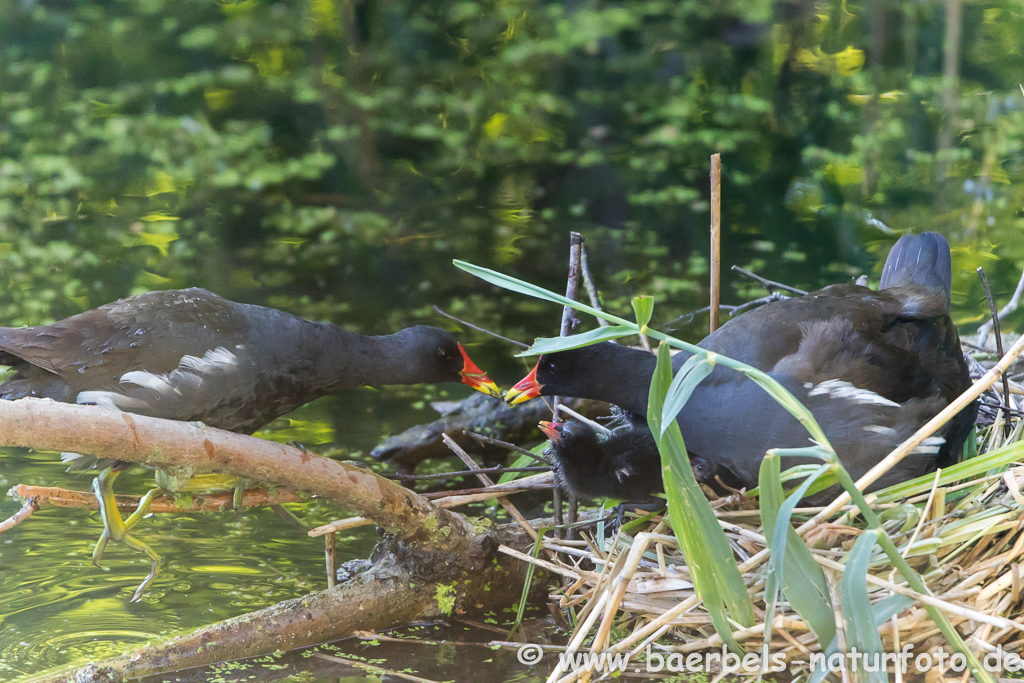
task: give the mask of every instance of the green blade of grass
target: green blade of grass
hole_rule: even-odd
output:
[[[796,612],[808,625],[820,643],[828,643],[835,635],[835,623],[833,611],[828,595],[828,588],[823,571],[792,526],[791,519],[793,508],[816,478],[829,469],[828,465],[819,465],[816,472],[792,495],[792,504],[787,506],[782,487],[780,455],[770,450],[762,461],[759,474],[759,489],[763,492],[759,503],[763,525],[771,552],[766,596],[780,589]],[[769,612],[765,617],[766,628],[773,622],[774,614]],[[770,634],[766,633],[766,638],[770,640]]]
[[[585,332],[562,337],[544,338],[538,338],[531,347],[517,354],[516,357],[526,357],[563,351],[582,347],[631,335],[636,335],[638,332],[635,326],[617,325],[610,325]]]
[[[914,599],[907,596],[897,594],[888,596],[871,606],[876,628],[880,628],[896,614],[914,605]],[[807,683],[822,683],[829,672],[827,667],[815,667]],[[838,651],[838,639],[834,637],[822,651],[823,660],[827,662],[828,658]]]
[[[648,424],[658,444],[662,460],[664,482],[671,524],[687,562],[696,591],[704,602],[716,630],[728,646],[739,654],[744,651],[731,635],[730,617],[746,627],[755,621],[753,605],[727,539],[714,513],[694,477],[683,439],[677,423],[673,420],[663,434],[661,424],[666,393],[672,381],[671,358],[667,344],[659,346],[657,367],[652,382],[648,410]]]
[[[994,469],[1001,468],[1024,458],[1024,441],[1019,441],[956,464],[943,470],[939,477],[939,486],[945,486],[958,481],[984,475]],[[932,473],[879,490],[874,494],[879,502],[890,502],[930,491],[935,481],[934,473]]]
[[[637,323],[641,331],[645,333],[653,314],[654,298],[650,296],[637,296],[631,300]]]
[[[818,444],[832,451],[831,445],[811,412],[784,387],[767,373],[749,366],[739,369],[746,375],[760,386],[777,402],[801,422]]]
[[[676,374],[668,388],[664,401],[661,426],[662,435],[674,421],[692,394],[697,385],[711,373],[714,367],[714,361],[710,358],[716,355],[703,352],[694,355],[686,361]]]
[[[520,455],[509,468],[515,469],[539,464],[536,460],[525,455]],[[527,475],[532,473],[522,472],[505,472],[499,478],[497,483],[505,483]],[[537,455],[543,455],[544,451],[550,446],[550,441],[546,441],[529,450]]]
[[[599,310],[532,284],[487,268],[480,267],[460,260],[453,260],[453,264],[458,268],[496,286],[529,296],[572,308],[619,324],[634,324],[629,321]]]
[[[856,484],[837,458],[832,460],[833,470],[842,486],[851,497],[852,501],[858,508],[869,528],[877,532],[878,541],[892,564],[907,582],[911,589],[923,594],[929,593],[928,589],[921,577],[906,561],[882,527],[877,515],[867,502],[862,492],[857,489]],[[964,656],[971,672],[980,683],[995,683],[995,678],[983,667],[974,654],[966,645],[959,633],[942,611],[935,606],[922,604],[922,606],[953,648]]]
[[[887,676],[881,662],[883,647],[877,628],[869,597],[866,578],[873,550],[880,534],[873,530],[867,530],[858,537],[847,559],[846,568],[840,580],[840,591],[847,652],[857,652],[858,666],[850,668],[853,679],[859,683],[888,683]]]

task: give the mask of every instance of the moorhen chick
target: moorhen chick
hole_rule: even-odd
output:
[[[602,435],[591,426],[579,421],[565,422],[540,422],[540,429],[552,442],[546,454],[550,455],[562,485],[570,491],[583,498],[610,498],[633,502],[648,502],[656,500],[652,494],[664,492],[659,451],[650,430],[644,425],[625,423],[613,429],[610,434]],[[695,477],[699,483],[708,484],[714,480],[713,465],[703,458],[695,457],[690,460]]]
[[[139,414],[184,421],[202,421],[209,426],[247,434],[314,399],[351,387],[460,381],[489,395],[501,396],[495,384],[473,362],[451,334],[435,327],[414,326],[386,336],[365,336],[261,306],[236,303],[197,287],[183,290],[154,291],[121,300],[47,325],[25,328],[0,328],[0,364],[11,366],[14,375],[0,386],[0,398],[10,400],[34,396],[68,403],[93,404]],[[123,524],[110,491],[122,463],[104,470],[94,483],[105,526],[95,558],[109,539],[126,542],[143,551],[145,546],[125,533],[141,516],[138,511]]]
[[[949,311],[951,279],[949,247],[942,235],[928,233],[900,238],[884,265],[879,292],[853,284],[833,285],[801,297],[774,302],[732,319],[698,345],[769,372],[813,413],[848,470],[857,479],[972,384]],[[756,487],[760,461],[768,448],[792,448],[810,445],[806,430],[754,382],[741,373],[719,366],[698,386],[677,418],[689,452],[711,462],[741,486]],[[653,354],[609,342],[541,356],[535,368],[505,396],[513,404],[540,395],[559,395],[607,401],[639,415],[646,414],[650,382],[657,361]],[[881,488],[957,462],[974,421],[976,406],[972,404],[879,480],[873,488]],[[692,355],[683,351],[672,357],[675,371]],[[788,457],[787,465],[809,461]]]

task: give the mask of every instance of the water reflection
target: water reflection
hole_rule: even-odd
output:
[[[0,538],[0,681],[50,668],[112,657],[139,646],[326,587],[322,539],[311,539],[268,509],[252,509],[240,514],[230,511],[200,515],[152,515],[140,523],[135,532],[161,554],[164,561],[161,572],[138,604],[127,602],[150,567],[147,558],[120,545],[109,544],[100,569],[91,564],[91,553],[102,529],[98,513],[72,509],[44,508]],[[85,474],[67,474],[55,454],[10,450],[2,453],[4,487],[20,483],[87,489],[91,480]],[[340,406],[327,399],[279,422],[283,433],[269,435],[284,441],[297,439],[321,451],[336,433],[330,417]],[[363,527],[337,539],[338,561],[367,556],[377,538],[373,527]],[[346,514],[335,506],[319,501],[287,506],[309,524],[319,524]],[[123,493],[142,493],[153,483],[152,473],[139,467],[119,479]],[[346,434],[348,451],[369,450],[376,441],[376,435]],[[7,517],[19,506],[9,498],[0,505],[0,516]]]

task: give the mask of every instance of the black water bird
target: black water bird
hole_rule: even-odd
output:
[[[884,265],[879,292],[852,284],[833,285],[801,297],[774,302],[735,318],[699,343],[701,348],[739,360],[771,374],[811,410],[844,464],[857,479],[972,384],[956,330],[949,316],[951,277],[949,246],[941,235],[928,233],[900,238]],[[719,365],[696,389],[678,418],[688,451],[725,470],[733,481],[747,487],[756,486],[760,461],[768,448],[797,448],[811,445],[806,429],[747,376]],[[543,355],[531,373],[506,394],[506,400],[514,404],[538,395],[557,395],[603,400],[641,415],[646,414],[649,389],[656,362],[653,354],[611,343]],[[935,435],[883,475],[873,488],[891,485],[957,462],[976,415],[976,404],[969,405]],[[672,357],[675,371],[692,355],[683,351]],[[787,457],[786,466],[810,461]]]
[[[548,451],[563,486],[577,495],[586,498],[610,498],[634,502],[644,502],[656,500],[653,494],[664,492],[660,455],[656,442],[645,424],[622,424],[605,434],[580,421],[564,422],[540,422],[540,428],[552,443]],[[698,483],[710,483],[714,477],[714,468],[710,462],[702,458],[691,458],[691,465]]]
[[[438,328],[417,325],[386,336],[363,336],[328,323],[312,322],[275,309],[232,302],[201,288],[152,292],[128,298],[46,325],[26,328],[0,328],[0,364],[9,365],[14,375],[0,386],[0,399],[12,400],[34,396],[68,403],[91,404],[162,418],[203,422],[212,427],[248,434],[316,398],[353,387],[460,381],[491,396],[501,396],[495,384],[476,366],[452,335]],[[95,559],[108,539],[123,540],[137,517],[122,525],[110,488],[122,462],[99,475],[93,486],[101,502],[105,528]]]

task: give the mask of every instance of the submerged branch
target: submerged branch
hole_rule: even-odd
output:
[[[147,512],[156,514],[175,513],[195,513],[214,512],[232,509],[234,504],[232,491],[206,494],[179,496],[167,495],[154,498]],[[81,491],[52,487],[45,487],[20,484],[11,488],[8,495],[22,499],[35,499],[39,507],[47,506],[98,510],[100,505],[92,491]],[[284,490],[251,489],[244,492],[242,506],[246,508],[278,505],[303,500],[299,494]],[[116,495],[115,499],[119,510],[123,512],[131,512],[137,509],[142,497],[133,495]]]
[[[9,530],[29,517],[40,508],[38,500],[34,497],[28,497],[21,508],[9,518],[0,523],[0,533]]]
[[[491,541],[468,554],[449,557],[449,561],[438,562],[435,553],[421,553],[384,540],[376,553],[375,565],[338,586],[201,628],[187,635],[138,649],[108,661],[88,666],[89,673],[130,678],[170,673],[225,661],[252,657],[275,651],[296,649],[343,638],[360,631],[380,631],[426,619],[434,620],[501,609],[521,597],[526,564],[502,559],[496,552],[500,544],[528,549],[532,543],[517,525],[504,525],[493,531]],[[47,683],[83,681],[82,672],[69,670],[41,679]]]

